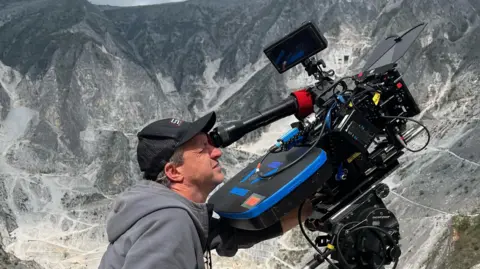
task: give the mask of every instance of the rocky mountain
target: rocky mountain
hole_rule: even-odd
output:
[[[212,110],[217,111],[220,123],[237,119],[282,100],[291,90],[313,82],[300,67],[279,76],[264,56],[263,48],[308,20],[316,23],[329,41],[329,47],[320,54],[330,68],[335,70],[338,76],[355,73],[378,42],[390,34],[405,30],[421,22],[428,22],[427,27],[399,64],[405,79],[422,109],[421,120],[428,125],[432,136],[429,147],[420,153],[408,153],[402,160],[404,165],[386,180],[394,189],[387,203],[401,221],[403,254],[399,268],[450,268],[448,258],[456,255],[449,247],[463,241],[452,242],[452,218],[458,214],[474,215],[479,206],[480,160],[479,126],[480,22],[480,4],[472,0],[449,1],[379,0],[372,1],[256,0],[199,0],[151,6],[117,8],[93,5],[85,0],[0,0],[0,214],[0,233],[5,251],[23,260],[34,260],[45,268],[96,268],[106,246],[104,222],[113,197],[142,176],[136,166],[135,135],[145,124],[159,118],[173,116],[192,119]],[[297,228],[281,238],[260,244],[229,259],[215,257],[217,268],[299,268],[313,253]],[[286,129],[291,117],[251,134],[224,153],[224,164],[227,175],[233,175],[249,160],[267,148]],[[469,268],[479,263],[480,259],[468,259],[462,268]],[[420,147],[426,139],[420,137],[417,142]],[[459,238],[469,238],[464,232]]]

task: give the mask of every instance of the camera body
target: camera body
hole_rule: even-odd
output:
[[[406,145],[420,133],[425,127],[407,129],[407,122],[412,117],[419,114],[420,110],[396,66],[397,62],[416,39],[425,26],[421,24],[400,35],[389,37],[379,44],[368,61],[363,72],[333,81],[334,70],[324,71],[325,63],[321,60],[317,61],[311,57],[327,48],[328,42],[313,23],[307,22],[291,33],[267,47],[264,52],[278,72],[282,73],[301,63],[308,74],[316,78],[317,83],[296,91],[284,101],[228,126],[219,126],[209,134],[214,144],[219,147],[226,147],[242,137],[246,133],[286,116],[294,114],[299,121],[292,124],[292,128],[275,142],[266,154],[249,164],[214,193],[209,201],[220,216],[230,221],[231,225],[240,229],[253,230],[265,229],[277,222],[288,213],[302,205],[306,199],[312,202],[314,212],[304,224],[309,230],[325,232],[328,236],[318,237],[315,243],[307,238],[314,248],[326,246],[326,252],[312,260],[312,264],[323,262],[328,253],[345,268],[371,268],[397,261],[401,253],[397,243],[400,239],[399,226],[395,215],[386,208],[382,200],[389,193],[388,186],[380,182],[400,165],[398,158],[408,149]],[[348,88],[346,79],[352,80],[355,86]]]

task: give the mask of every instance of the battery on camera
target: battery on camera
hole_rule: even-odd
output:
[[[363,116],[359,110],[352,108],[341,108],[338,112],[337,116],[337,120],[338,124],[332,129],[333,133],[336,133],[338,138],[341,138],[342,148],[345,148],[347,152],[358,151],[365,153],[367,152],[370,145],[379,131],[376,127],[363,117]],[[347,142],[347,145],[342,143]],[[352,145],[355,148],[351,148]]]

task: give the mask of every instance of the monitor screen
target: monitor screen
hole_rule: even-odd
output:
[[[278,72],[282,73],[315,54],[325,49],[328,45],[326,40],[319,32],[313,24],[309,22],[309,23],[303,25],[285,37],[269,46],[264,51],[267,57],[272,63],[274,65]]]

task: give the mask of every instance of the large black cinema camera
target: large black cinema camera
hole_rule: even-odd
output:
[[[290,130],[273,143],[267,153],[248,165],[213,194],[209,201],[220,216],[229,220],[232,226],[248,230],[260,230],[269,227],[293,209],[300,207],[298,216],[301,230],[307,240],[318,253],[304,268],[315,268],[326,260],[332,268],[374,269],[393,264],[396,268],[401,252],[398,244],[400,239],[399,224],[394,214],[388,210],[382,200],[389,194],[389,187],[381,181],[399,166],[399,158],[406,150],[417,151],[424,149],[429,142],[430,134],[424,125],[411,118],[419,114],[420,110],[396,67],[396,63],[405,53],[426,26],[422,23],[400,34],[386,38],[376,47],[360,73],[334,80],[334,70],[324,71],[325,61],[315,59],[314,55],[327,48],[328,42],[313,23],[308,22],[265,49],[264,52],[278,72],[282,73],[301,63],[310,76],[314,76],[317,81],[314,85],[295,91],[286,99],[280,103],[239,121],[216,127],[209,135],[216,147],[227,147],[253,130],[293,114],[299,121],[292,124]],[[423,148],[413,150],[409,144],[423,129],[428,134],[427,142]],[[301,208],[307,199],[312,202],[315,211],[303,224],[300,219]],[[304,226],[310,230],[324,232],[313,241],[307,236]],[[323,252],[318,247],[325,247]]]

